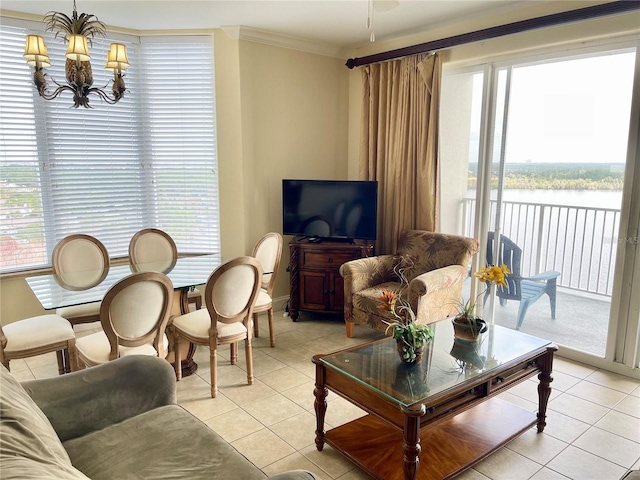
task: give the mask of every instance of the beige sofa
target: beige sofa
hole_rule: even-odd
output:
[[[72,480],[79,479],[190,479],[215,479],[242,480],[263,479],[267,476],[206,425],[176,404],[175,375],[169,363],[156,357],[130,356],[81,371],[49,379],[19,383],[4,366],[0,367],[0,394],[2,418],[0,428],[0,479]],[[292,471],[269,477],[273,480],[310,480],[318,478],[306,471]]]

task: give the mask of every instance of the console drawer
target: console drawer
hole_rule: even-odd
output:
[[[303,252],[302,262],[301,263],[303,267],[334,268],[338,269],[345,262],[360,258],[360,251],[320,251],[308,250]]]

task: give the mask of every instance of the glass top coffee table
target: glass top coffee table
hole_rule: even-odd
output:
[[[326,441],[377,479],[439,479],[451,478],[482,459],[534,425],[541,433],[545,426],[546,410],[549,397],[553,356],[558,347],[549,341],[494,325],[475,344],[455,339],[451,321],[447,319],[434,324],[435,338],[429,345],[420,365],[407,365],[400,361],[395,340],[387,338],[328,354],[314,356],[313,361],[316,365],[315,408],[317,421],[316,446],[321,451]],[[368,412],[366,416],[325,432],[323,427],[329,389]],[[540,383],[538,389],[538,414],[526,410],[494,396],[537,373]]]

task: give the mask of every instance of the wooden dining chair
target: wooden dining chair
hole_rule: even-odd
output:
[[[177,262],[178,256],[178,251],[175,242],[171,236],[162,230],[153,228],[146,228],[136,233],[131,239],[129,245],[129,256],[131,268],[133,272],[152,271],[158,271],[166,274],[170,272]],[[199,310],[202,306],[202,296],[200,290],[194,288],[188,292],[188,302],[194,305]]]
[[[173,299],[173,284],[167,276],[159,272],[140,272],[125,277],[112,286],[106,293],[101,305],[100,316],[102,331],[76,339],[76,344],[79,362],[89,366],[101,364],[124,356],[137,354],[158,356],[163,359],[167,356],[168,342],[165,332],[170,316]]]
[[[0,362],[10,371],[10,360],[31,357],[51,352],[56,352],[59,375],[77,370],[76,341],[72,325],[65,319],[57,315],[47,314],[20,320],[10,323],[4,326],[0,325]]]
[[[74,291],[85,290],[100,284],[108,274],[110,265],[109,256],[106,248],[98,239],[92,236],[83,234],[74,234],[66,237],[55,245],[52,255],[52,266],[54,277],[63,288]],[[87,304],[62,307],[56,310],[57,315],[66,319],[73,325],[96,322],[100,320],[100,302],[93,302]]]
[[[272,232],[266,234],[258,241],[253,250],[251,256],[255,258],[260,262],[263,272],[261,287],[253,312],[253,320],[254,336],[258,338],[259,334],[258,318],[260,313],[267,311],[271,347],[275,347],[275,338],[272,296],[276,278],[281,259],[283,241],[282,236],[278,233]]]
[[[253,257],[243,256],[230,261],[217,268],[210,276],[205,287],[204,301],[207,307],[173,318],[175,365],[176,377],[178,381],[182,378],[180,343],[182,339],[197,345],[209,345],[210,352],[211,397],[215,398],[217,394],[217,347],[222,344],[230,344],[232,365],[237,362],[238,342],[244,339],[247,370],[247,382],[250,386],[253,382],[253,367],[250,324],[254,306],[260,290],[262,271],[259,261]]]

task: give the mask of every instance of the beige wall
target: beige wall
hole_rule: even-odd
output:
[[[244,252],[249,253],[257,240],[268,231],[282,232],[282,178],[342,179],[347,177],[347,152],[348,74],[340,59],[240,40],[240,102],[242,137],[242,180],[244,184]],[[289,252],[287,244],[291,237],[285,237],[282,261],[274,293],[274,297],[289,296],[289,276],[286,270]],[[218,122],[224,122],[224,113],[218,111]],[[221,158],[221,163],[236,160]]]
[[[268,231],[282,232],[281,179],[286,178],[342,179],[347,177],[348,72],[340,59],[241,40],[232,40],[221,30],[215,30],[214,37],[216,104],[221,216],[220,223],[223,260],[250,253],[256,241]],[[24,280],[20,278],[1,278],[0,283],[0,321],[4,324],[29,316],[45,313]],[[274,297],[289,295],[288,254],[287,243],[291,238],[286,238]]]

